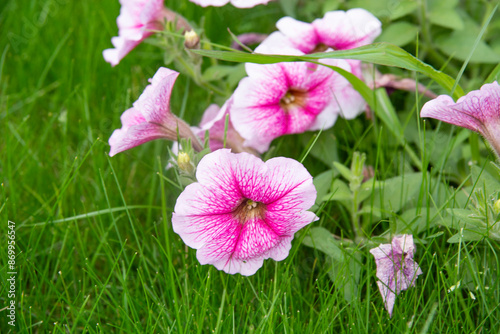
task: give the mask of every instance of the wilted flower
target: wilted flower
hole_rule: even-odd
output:
[[[379,280],[377,283],[386,308],[391,317],[396,297],[402,290],[405,290],[414,285],[417,278],[422,272],[419,266],[413,259],[415,248],[412,235],[403,235],[394,237],[391,244],[383,244],[376,248],[369,250],[375,258],[377,269],[377,277]]]
[[[170,140],[177,140],[178,134],[182,138],[190,138],[195,149],[200,150],[202,149],[198,139],[186,123],[171,113],[170,108],[170,97],[173,86],[179,73],[163,67],[162,66],[150,80],[151,84],[147,86],[139,98],[133,105],[133,107],[125,111],[121,116],[122,128],[115,130],[109,140],[111,148],[109,155],[111,156],[149,141],[156,139],[164,138]]]
[[[218,7],[226,5],[227,3],[231,3],[234,6],[240,8],[249,8],[262,4],[266,4],[273,0],[190,0],[190,1],[203,7],[212,6]]]
[[[145,39],[154,33],[154,30],[163,30],[164,26],[164,20],[169,21],[176,22],[177,28],[188,29],[189,25],[185,19],[164,7],[164,0],[120,0],[121,6],[120,14],[117,19],[117,23],[119,30],[118,36],[111,39],[114,49],[107,49],[103,51],[103,58],[113,66],[117,65],[127,54]]]
[[[233,95],[233,104],[230,112],[231,120],[235,128],[245,140],[245,145],[253,148],[262,153],[268,149],[271,141],[279,136],[332,127],[336,119],[338,107],[332,92],[342,89],[347,83],[344,78],[332,70],[324,66],[301,62],[291,62],[263,65],[246,63],[247,77],[241,80]],[[347,66],[344,60],[332,60],[327,62],[342,67]]]
[[[455,103],[450,96],[441,95],[425,104],[422,108],[420,116],[434,118],[444,122],[469,129],[478,132],[488,141],[500,158],[500,86],[496,81],[492,83],[483,85],[480,90],[475,90],[460,98]]]
[[[337,11],[327,12],[322,19],[317,19],[310,23],[299,21],[290,17],[285,17],[279,20],[276,25],[279,31],[272,34],[262,44],[278,51],[272,53],[289,54],[282,51],[291,48],[299,50],[303,54],[339,50],[344,50],[358,47],[372,43],[381,32],[381,22],[374,16],[366,10],[358,8],[345,11]],[[334,90],[335,98],[340,108],[339,112],[344,118],[352,119],[365,109],[366,103],[359,93],[349,83],[341,90]],[[357,60],[347,60],[348,66],[347,70],[363,80],[361,62]]]
[[[302,164],[292,159],[280,157],[271,159],[265,162],[248,153],[233,154],[229,149],[221,149],[205,156],[198,165],[196,175],[198,182],[188,185],[177,199],[172,219],[173,228],[187,245],[197,250],[197,258],[201,264],[212,264],[218,269],[231,274],[253,275],[262,265],[264,259],[271,258],[279,262],[288,256],[294,233],[318,218],[314,213],[307,211],[315,202],[316,192],[311,176]]]

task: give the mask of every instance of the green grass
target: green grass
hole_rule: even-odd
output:
[[[367,246],[359,248],[361,269],[358,289],[349,303],[344,297],[344,277],[339,274],[334,285],[328,273],[333,263],[320,251],[299,244],[309,229],[297,234],[289,257],[280,263],[268,260],[254,276],[229,275],[198,263],[195,255],[172,230],[170,219],[179,191],[160,175],[175,179],[173,172],[165,170],[168,144],[159,140],[109,158],[107,141],[113,130],[120,127],[119,116],[136,100],[163,60],[153,45],[141,45],[113,69],[102,58],[102,50],[111,47],[110,37],[117,34],[115,19],[119,12],[119,1],[48,1],[8,0],[0,6],[0,132],[1,219],[0,240],[0,332],[51,333],[244,333],[373,333],[476,333],[497,332],[500,324],[500,304],[498,243],[491,240],[450,244],[446,240],[455,233],[437,223],[414,234],[418,247],[415,256],[423,271],[415,287],[399,294],[392,319],[385,310],[376,285],[375,264]],[[419,96],[398,92],[391,96],[404,130],[407,143],[417,154],[425,171],[414,205],[420,215],[433,208],[443,216],[446,208],[464,204],[456,189],[469,175],[468,159],[477,152],[479,167],[493,159],[482,143],[467,132],[443,125],[432,131],[417,116],[423,101]],[[384,179],[419,169],[381,120],[361,116],[353,121],[339,120],[334,129],[324,132],[303,163],[314,176],[332,167],[329,158],[349,165],[353,151],[367,152],[367,164],[374,167],[378,179]],[[204,15],[206,34],[216,43],[230,43],[227,25],[236,34],[249,31],[270,32],[283,13],[278,3],[252,11],[240,11],[227,8],[206,10],[184,1],[174,4],[166,3],[196,23]],[[186,93],[185,120],[196,125],[206,107],[216,98],[181,75],[173,91],[172,110],[179,115]],[[16,284],[16,328],[7,325],[7,230],[7,220],[16,222],[17,279]],[[336,234],[351,237],[349,214],[338,202],[328,202],[315,226],[321,226]],[[282,155],[300,159],[309,148],[305,136],[288,136],[274,141],[275,150],[266,156]],[[486,78],[493,67],[475,65],[462,76],[463,87],[478,89],[474,75]],[[372,225],[373,236],[391,229],[401,214],[394,213]],[[319,16],[321,8],[303,4],[304,17]],[[437,59],[434,66],[441,67],[440,58],[423,50],[426,62]],[[460,68],[462,63],[452,59],[452,67]],[[422,50],[433,46],[424,40]],[[440,89],[421,76],[424,83]],[[332,151],[320,151],[323,144]],[[249,12],[252,18],[241,23]],[[461,281],[460,287],[447,291]]]

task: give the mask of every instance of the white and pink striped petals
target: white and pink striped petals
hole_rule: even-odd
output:
[[[492,83],[483,85],[480,90],[472,91],[459,99],[453,109],[468,115],[477,119],[486,126],[489,123],[498,123],[500,116],[500,86],[496,81]]]
[[[332,103],[332,88],[335,82],[335,77],[341,77],[330,69],[326,67],[308,63],[293,62],[268,65],[245,64],[249,77],[242,79],[233,96],[234,102],[231,111],[231,117],[234,127],[245,140],[245,145],[252,147],[261,152],[267,150],[271,141],[276,138],[285,134],[300,133],[308,130],[315,123],[316,117]],[[281,104],[281,100],[290,90],[297,90],[302,92],[305,96],[300,104],[284,109]],[[335,115],[331,114],[329,124],[333,124]],[[346,85],[345,80],[342,87]]]
[[[233,125],[236,130],[245,140],[245,145],[252,147],[261,153],[267,150],[271,141],[276,138],[286,133],[288,128],[285,115],[279,104],[280,99],[286,94],[288,88],[284,82],[279,79],[283,78],[278,76],[272,85],[273,81],[260,78],[256,79],[249,77],[242,79],[239,84],[233,95],[233,105],[230,111],[230,115]],[[281,67],[273,65],[273,67]]]
[[[320,42],[320,40],[317,34],[313,25],[308,23],[302,22],[290,17],[282,17],[276,24],[277,29],[286,36],[292,45],[293,45],[299,50],[304,53],[311,53]]]
[[[381,23],[377,18],[367,11],[361,8],[357,8],[346,11],[337,11],[327,12],[322,19],[316,19],[312,24],[321,43],[336,50],[342,50],[354,48],[372,43],[375,38],[381,33]]]
[[[314,204],[316,193],[311,176],[299,162],[286,158],[275,158],[265,162],[248,153],[233,154],[227,149],[221,149],[205,156],[199,163],[196,174],[198,182],[188,186],[178,198],[172,220],[173,230],[178,233],[187,245],[198,250],[197,257],[201,264],[211,264],[219,269],[232,274],[253,275],[262,265],[264,259],[272,258],[278,261],[283,260],[288,255],[294,233],[306,225],[318,219],[314,213],[305,211]],[[242,203],[251,199],[259,206],[260,214],[242,220],[240,211]]]
[[[172,120],[173,116],[170,111],[170,98],[172,90],[179,73],[164,67],[160,67],[153,77],[153,78],[149,80],[151,84],[147,86],[139,98],[133,105],[133,107],[141,111],[145,119],[149,122],[160,124],[170,123],[173,122],[175,129],[175,121]]]
[[[165,138],[166,136],[164,128],[158,125],[146,122],[142,122],[131,126],[124,126],[120,129],[115,130],[109,139],[110,151],[109,155],[112,156],[124,151],[155,139]]]
[[[291,210],[293,206],[297,210],[307,210],[313,205],[316,198],[316,190],[313,184],[312,177],[302,164],[296,160],[280,157],[278,158],[273,158],[265,162],[268,169],[265,181],[266,185],[266,192],[261,194],[259,200],[268,205],[284,205],[284,202],[276,204],[279,200],[287,201],[289,206],[274,207],[273,211],[280,210]]]
[[[189,0],[192,2],[203,7],[212,6],[218,7],[223,6],[230,2],[232,5],[238,8],[249,8],[262,4],[266,4],[273,0]]]
[[[479,116],[464,110],[459,109],[451,97],[446,95],[441,95],[436,98],[424,104],[420,113],[421,117],[433,118],[444,122],[469,129],[478,132],[482,133],[482,123],[478,116]],[[465,101],[465,97],[460,98],[463,104]]]

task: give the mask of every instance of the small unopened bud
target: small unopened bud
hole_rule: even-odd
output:
[[[188,174],[192,174],[194,170],[194,167],[188,154],[184,152],[180,152],[177,157],[177,164],[179,168],[179,169]]]
[[[193,30],[189,30],[184,33],[185,43],[184,41],[184,46],[189,49],[196,49],[199,47],[199,43],[200,39],[196,32]]]
[[[495,200],[494,206],[494,210],[497,215],[500,214],[500,199],[496,201]]]

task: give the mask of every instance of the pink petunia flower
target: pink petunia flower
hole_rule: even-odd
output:
[[[173,228],[188,246],[197,250],[197,258],[201,264],[212,264],[218,269],[233,274],[252,275],[262,266],[264,259],[271,258],[279,262],[288,256],[294,234],[303,227],[318,219],[314,213],[307,211],[315,202],[316,192],[311,176],[302,164],[292,159],[280,157],[271,159],[265,162],[248,153],[231,153],[229,149],[221,149],[205,156],[198,165],[196,175],[198,182],[188,185],[177,199],[172,219]]]
[[[151,84],[147,86],[139,98],[133,105],[133,107],[125,111],[121,116],[122,128],[115,130],[109,140],[111,148],[109,155],[113,156],[118,153],[155,139],[164,138],[170,140],[177,140],[177,131],[181,138],[191,138],[194,149],[201,150],[202,147],[198,139],[186,123],[171,113],[169,104],[171,92],[176,79],[179,73],[163,67],[162,66],[150,80]]]
[[[268,149],[271,141],[279,136],[332,127],[338,115],[338,107],[332,92],[340,90],[347,85],[347,81],[334,71],[324,66],[301,62],[292,62],[264,65],[246,64],[247,77],[241,80],[233,95],[233,103],[230,114],[233,125],[238,132],[245,140],[245,145],[253,148],[262,153]],[[341,67],[349,66],[342,60],[329,60],[328,63]]]
[[[381,33],[381,23],[377,18],[367,11],[361,8],[357,8],[346,11],[337,11],[327,12],[322,19],[317,19],[310,24],[296,20],[290,17],[285,17],[279,20],[276,25],[280,32],[283,33],[292,45],[301,51],[306,54],[325,51],[329,48],[336,50],[344,50],[358,47],[372,43],[377,36]]]
[[[422,272],[419,266],[413,259],[415,248],[412,235],[403,235],[394,237],[391,244],[383,244],[376,248],[370,250],[370,252],[375,258],[377,269],[378,286],[387,311],[392,318],[392,314],[396,297],[402,290],[406,290],[410,287],[415,286],[415,282],[417,278]]]
[[[184,29],[189,29],[189,25],[183,18],[164,7],[164,0],[120,0],[121,6],[120,14],[117,19],[117,23],[119,30],[119,36],[111,39],[114,48],[103,50],[103,58],[113,66],[117,65],[127,54],[145,39],[154,33],[152,30],[163,30],[165,20],[177,23],[177,28]]]
[[[492,83],[483,85],[480,90],[475,90],[460,98],[455,103],[450,96],[441,95],[425,104],[422,108],[420,115],[422,117],[434,118],[444,122],[469,129],[480,133],[490,144],[500,158],[500,86],[496,81]]]
[[[285,17],[279,20],[276,25],[279,31],[272,34],[262,44],[275,49],[276,53],[285,54],[283,50],[293,48],[304,54],[329,51],[351,49],[372,43],[381,32],[381,22],[374,16],[366,10],[358,8],[345,11],[337,11],[327,12],[322,19],[317,19],[310,23],[299,21],[290,17]],[[340,114],[347,119],[354,118],[365,109],[366,103],[362,97],[349,83],[341,91],[334,91],[335,98],[340,108]],[[348,71],[362,79],[361,61],[355,60],[347,60],[349,67]]]
[[[231,3],[234,6],[240,8],[249,8],[262,4],[266,4],[273,0],[189,0],[192,2],[203,7],[212,6],[218,7],[226,5],[227,3]]]

